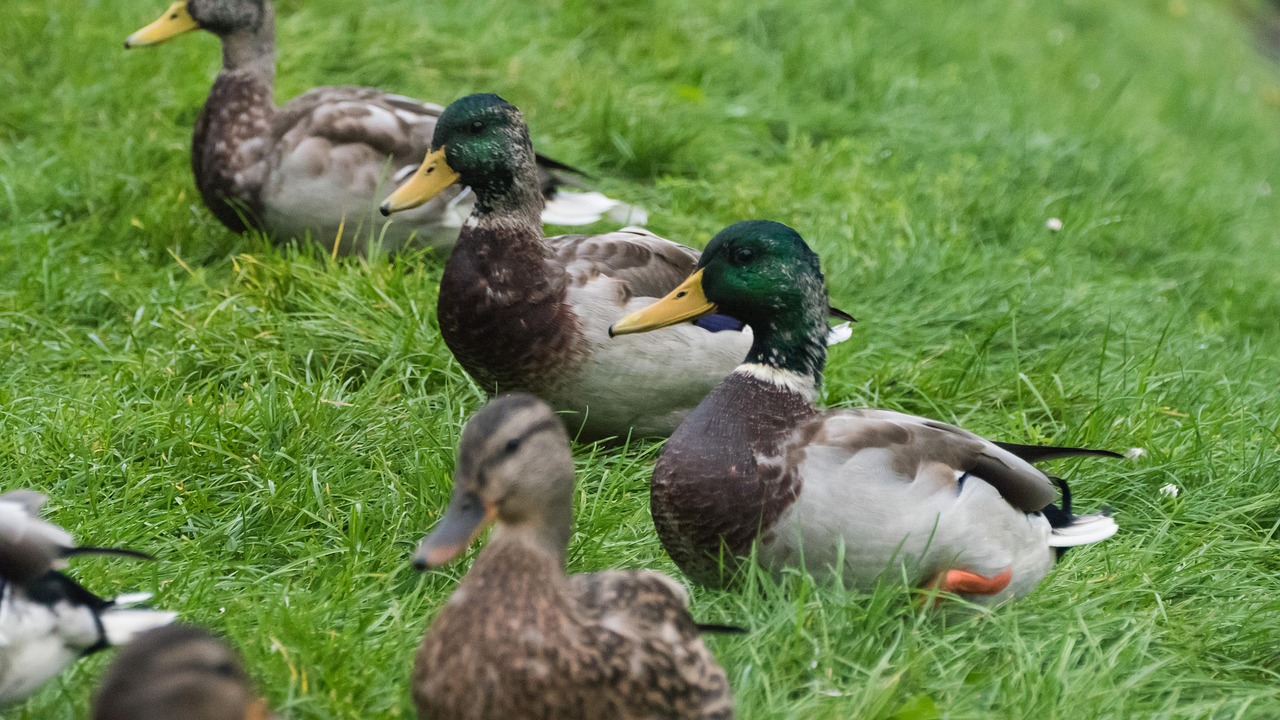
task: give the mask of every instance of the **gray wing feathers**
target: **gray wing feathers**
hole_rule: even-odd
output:
[[[698,251],[670,241],[638,228],[627,228],[616,232],[593,236],[569,235],[547,239],[553,261],[563,268],[576,284],[581,285],[599,276],[608,276],[625,283],[630,297],[663,297],[694,272],[700,255]]]
[[[1057,498],[1056,488],[1048,477],[1029,463],[992,442],[966,430],[938,421],[886,410],[858,409],[841,412],[836,416],[856,420],[850,425],[841,424],[840,437],[835,439],[851,452],[874,447],[889,447],[893,452],[895,469],[907,477],[915,477],[917,468],[927,463],[943,463],[959,473],[970,473],[991,485],[1012,505],[1026,512],[1040,511]]]
[[[381,154],[393,158],[396,167],[421,161],[430,144],[436,120],[442,111],[441,107],[370,88],[344,86],[316,88],[296,98],[281,109],[274,118],[272,132],[274,139],[291,150],[300,146],[309,139],[325,140],[329,146],[348,144],[364,144]]]

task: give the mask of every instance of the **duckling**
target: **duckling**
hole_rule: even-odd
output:
[[[1064,482],[1064,504],[1055,507],[1055,482],[1030,462],[1071,455],[1120,456],[1104,451],[995,443],[946,423],[887,410],[867,409],[819,409],[816,404],[827,354],[824,338],[827,291],[817,256],[794,230],[777,222],[753,221],[733,225],[713,237],[693,274],[673,292],[650,307],[620,319],[611,330],[616,335],[644,332],[718,312],[739,319],[754,329],[753,343],[747,358],[673,433],[654,468],[650,505],[659,536],[674,561],[697,583],[723,585],[755,544],[760,563],[775,571],[797,566],[817,575],[835,575],[862,589],[884,580],[942,589],[983,605],[1031,593],[1066,548],[1107,540],[1119,529],[1108,513],[1074,516]]]
[[[93,699],[92,720],[169,720],[180,717],[184,720],[273,720],[265,700],[256,694],[238,653],[224,641],[201,627],[176,624],[142,634],[121,650],[105,674]]]
[[[732,718],[732,705],[726,676],[706,647],[689,612],[685,588],[663,574],[647,571],[611,571],[567,576],[563,565],[571,533],[574,469],[565,429],[548,404],[526,393],[499,396],[475,415],[462,431],[453,495],[445,516],[417,550],[412,561],[419,570],[442,565],[460,555],[488,525],[497,523],[493,535],[447,603],[434,618],[417,654],[411,683],[420,718],[461,720],[659,718],[681,719]]]
[[[144,554],[122,549],[75,547],[70,533],[35,516],[46,497],[31,490],[17,490],[0,495],[0,706],[20,702],[78,658],[127,641],[138,633],[173,622],[176,613],[131,608],[149,597],[143,593],[111,600],[100,598],[54,568],[65,567],[65,558],[78,554],[103,553],[146,558]]]
[[[448,250],[474,203],[474,195],[459,187],[390,224],[376,214],[379,198],[414,171],[429,144],[442,107],[371,88],[347,86],[314,88],[279,109],[273,104],[275,15],[271,0],[177,0],[157,20],[129,36],[125,48],[154,45],[191,30],[206,29],[222,41],[223,65],[194,128],[192,166],[199,193],[215,217],[235,233],[258,228],[281,240],[307,236],[340,254],[367,252],[375,240],[391,253],[413,244]],[[538,179],[549,223],[586,225],[612,212],[643,222],[643,212],[596,193],[572,193],[561,186],[580,183],[570,176],[582,174],[563,164],[539,156]]]

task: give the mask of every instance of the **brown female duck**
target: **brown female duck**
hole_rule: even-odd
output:
[[[1055,483],[1029,462],[1072,454],[1115,455],[1110,452],[997,444],[945,423],[885,410],[863,409],[821,410],[815,406],[827,353],[824,341],[827,292],[818,259],[795,231],[776,222],[739,222],[716,235],[686,282],[655,305],[618,321],[615,334],[643,332],[718,311],[747,323],[756,332],[748,358],[686,418],[665,446],[652,476],[651,507],[658,533],[672,558],[696,581],[717,585],[727,578],[719,558],[729,557],[728,570],[756,544],[760,562],[771,569],[801,566],[816,574],[833,574],[863,589],[883,579],[939,587],[984,604],[1026,595],[1041,581],[1064,548],[1101,541],[1116,533],[1117,525],[1107,514],[1073,516],[1065,484],[1062,507],[1054,507]]]
[[[174,625],[141,634],[121,651],[106,672],[94,699],[91,720],[257,720],[271,720],[272,716],[265,701],[255,693],[238,653],[225,642],[203,629],[186,625]]]
[[[413,670],[413,694],[421,719],[508,720],[515,718],[568,720],[732,718],[732,708],[726,676],[700,639],[683,587],[664,575],[647,571],[612,571],[566,576],[563,557],[571,534],[574,468],[565,430],[550,407],[531,395],[500,396],[474,416],[464,430],[458,456],[453,497],[445,516],[413,557],[418,568],[437,566],[458,556],[488,524],[497,523],[493,536],[425,634]]]
[[[237,233],[252,227],[282,239],[308,236],[339,253],[364,252],[375,239],[389,252],[411,243],[445,249],[451,246],[475,199],[462,187],[456,188],[390,224],[376,213],[379,199],[414,170],[430,142],[441,107],[366,87],[316,87],[278,109],[273,100],[275,23],[271,0],[178,0],[154,22],[129,36],[125,48],[152,45],[197,28],[215,33],[222,41],[223,65],[196,124],[192,147],[192,167],[203,201],[222,223]],[[571,168],[539,157],[538,183],[548,203],[544,217],[557,224],[588,224],[607,212],[631,217],[643,214],[597,193],[576,193],[561,189]]]

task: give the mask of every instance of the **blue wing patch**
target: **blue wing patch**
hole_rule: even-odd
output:
[[[712,314],[693,321],[693,324],[713,333],[725,331],[741,331],[745,327],[745,323],[726,315],[718,314]]]

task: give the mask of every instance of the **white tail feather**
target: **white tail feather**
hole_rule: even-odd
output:
[[[844,342],[852,337],[853,331],[851,322],[846,321],[830,327],[827,336],[827,345],[832,346]]]
[[[1060,548],[1080,546],[1099,542],[1108,539],[1117,533],[1118,526],[1114,519],[1106,514],[1095,514],[1076,517],[1070,526],[1052,529],[1049,540],[1049,546]]]
[[[122,608],[133,607],[149,601],[153,597],[151,593],[141,592],[120,595],[111,600],[115,608]]]
[[[641,225],[647,222],[647,212],[643,209],[615,200],[595,191],[581,192],[558,188],[552,198],[546,200],[542,215],[543,224],[574,226],[591,224],[607,217],[616,222]]]
[[[100,618],[107,641],[112,645],[120,645],[125,644],[142,632],[171,624],[177,617],[177,612],[134,609],[118,609],[110,608],[102,612]]]

